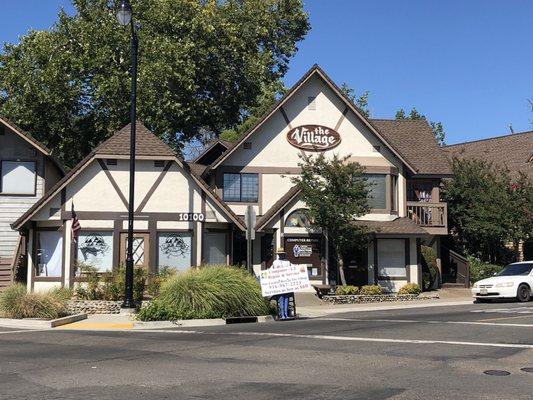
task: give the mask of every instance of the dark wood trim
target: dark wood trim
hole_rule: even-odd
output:
[[[377,284],[378,282],[378,275],[379,277],[378,271],[379,267],[378,258],[378,242],[377,238],[374,238],[373,241],[374,270],[374,284]]]
[[[156,273],[158,270],[158,248],[157,225],[157,221],[153,220],[148,220],[149,242],[149,253],[148,268],[151,273]]]
[[[75,211],[80,220],[127,220],[128,216],[127,212],[115,212],[83,211]],[[147,213],[135,213],[135,219],[149,221],[149,220],[166,221],[178,221],[178,217],[180,213],[172,212],[164,213],[166,212],[151,212]],[[71,213],[69,210],[61,214],[62,219],[71,219]]]
[[[290,120],[287,115],[283,107],[284,106],[280,106],[279,108],[280,112],[282,115],[290,131],[291,129],[292,131],[292,126]]]
[[[61,229],[62,231],[62,267],[61,265],[62,271],[61,273],[62,277],[61,282],[62,282],[61,286],[65,288],[66,278],[66,266],[65,261],[67,249],[66,246],[66,238],[67,232],[66,225],[66,221],[63,221],[63,224]]]
[[[406,273],[406,277],[409,282],[410,282],[410,274],[411,276],[410,269],[410,239],[408,238],[405,239],[405,257]]]
[[[167,173],[172,165],[173,161],[167,161],[163,169],[160,173],[153,185],[150,188],[135,211],[141,213],[144,208],[149,200],[152,196],[161,183]]]
[[[205,191],[201,191],[201,211],[205,216],[206,214],[206,195]]]
[[[421,239],[417,237],[416,242],[417,262],[417,281],[418,285],[422,288],[422,277],[421,258]]]
[[[198,239],[202,240],[203,239],[198,237],[202,234],[203,226],[197,222],[193,223],[193,228],[192,247],[193,245],[192,254],[192,263],[195,268],[198,264],[199,259],[198,248]],[[200,229],[197,228],[200,227]],[[203,252],[203,247],[202,250]]]
[[[345,106],[345,107],[344,111],[343,111],[341,116],[335,126],[334,131],[339,131],[337,130],[341,127],[340,126],[344,120],[349,110],[348,106]]]
[[[37,167],[38,167],[37,163],[37,159],[23,158],[2,158],[0,161],[0,196],[13,197],[33,197],[37,196],[37,179],[38,175]],[[2,169],[2,165],[4,161],[7,162],[21,162],[30,163],[30,162],[34,164],[34,182],[33,193],[4,193],[3,190]],[[43,181],[43,195],[44,193],[44,183]]]
[[[285,216],[285,212],[284,208],[282,208],[279,213],[280,227],[280,237],[283,237],[284,233],[284,226]]]
[[[97,161],[101,167],[108,179],[123,203],[126,209],[128,209],[128,203],[124,195],[121,191],[120,188],[113,177],[112,176],[107,166],[103,160],[99,158],[98,157]]]
[[[123,229],[123,220],[114,219],[113,236],[113,253],[112,257],[113,261],[113,270],[118,269],[120,262],[120,234]]]

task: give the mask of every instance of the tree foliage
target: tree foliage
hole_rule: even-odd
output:
[[[471,159],[453,159],[453,166],[454,179],[444,182],[444,196],[448,204],[448,212],[451,231],[458,243],[465,252],[482,260],[494,263],[498,262],[506,242],[521,239],[532,234],[533,212],[533,184],[524,174],[516,178],[511,177],[508,170],[484,161]]]
[[[363,176],[364,168],[357,163],[347,162],[349,156],[341,157],[334,155],[331,159],[327,159],[322,152],[318,156],[301,156],[302,160],[299,164],[302,172],[299,176],[292,178],[292,182],[297,185],[301,192],[300,198],[307,206],[311,229],[316,229],[327,233],[330,242],[335,249],[344,285],[343,270],[344,260],[357,249],[365,247],[369,241],[365,228],[354,225],[353,220],[371,211],[367,200],[369,193],[369,184]]]
[[[427,120],[426,116],[420,113],[413,107],[409,113],[410,114],[406,114],[404,109],[401,109],[396,112],[395,117],[396,120]],[[441,122],[429,122],[433,132],[438,144],[441,146],[445,144],[445,134],[443,126]]]
[[[368,107],[368,103],[369,91],[365,91],[358,95],[356,94],[355,90],[350,87],[347,83],[343,83],[340,87],[340,91],[354,104],[355,104],[361,113],[366,117],[370,117],[370,111]]]
[[[148,127],[178,150],[188,141],[198,136],[202,128],[217,134],[225,128],[241,121],[243,115],[259,104],[266,88],[277,85],[287,70],[289,60],[297,50],[296,43],[303,39],[309,28],[308,18],[300,0],[206,0],[132,0],[135,17],[139,24],[138,116]],[[0,112],[54,150],[67,165],[71,166],[112,132],[129,121],[130,66],[130,28],[117,26],[113,1],[105,0],[73,0],[75,11],[73,16],[61,11],[54,26],[49,31],[30,31],[16,44],[6,44],[0,57]]]

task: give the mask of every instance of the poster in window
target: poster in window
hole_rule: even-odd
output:
[[[191,267],[192,261],[192,234],[188,233],[160,233],[158,236],[158,266],[160,270],[163,268],[172,268],[178,270],[185,270]]]
[[[111,232],[80,232],[78,239],[78,263],[82,263],[96,268],[98,271],[103,272],[112,270],[113,266],[113,240]]]

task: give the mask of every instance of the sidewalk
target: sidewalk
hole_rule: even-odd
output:
[[[380,303],[340,304],[334,305],[318,299],[314,293],[302,293],[296,294],[296,300],[297,312],[301,317],[312,318],[327,316],[339,313],[355,312],[378,311],[401,309],[408,309],[429,307],[446,306],[465,305],[472,304],[472,299],[470,289],[460,288],[445,288],[432,293],[437,293],[440,297],[437,299],[403,301]]]

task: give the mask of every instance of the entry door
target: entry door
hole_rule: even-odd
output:
[[[203,249],[203,259],[206,264],[227,264],[226,255],[226,242],[227,236],[226,232],[216,232],[204,232]]]
[[[149,262],[149,233],[133,233],[133,247],[132,249],[134,266],[139,267],[143,267],[148,268]],[[121,233],[121,243],[120,262],[125,265],[127,249],[127,233]]]

